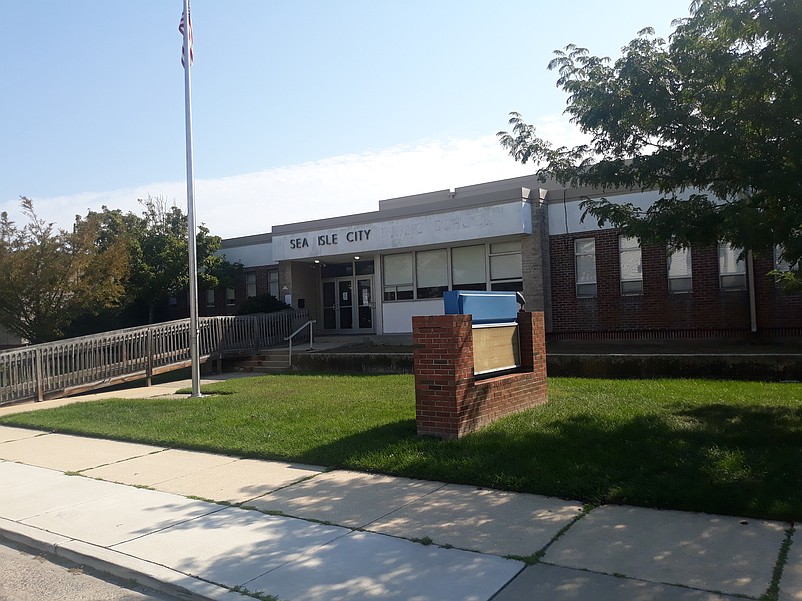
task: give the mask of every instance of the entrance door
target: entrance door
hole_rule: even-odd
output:
[[[372,284],[373,280],[371,276],[364,278],[357,278],[357,295],[358,317],[358,328],[361,330],[373,331],[374,327],[373,322],[373,314],[375,306],[373,299]]]
[[[345,277],[322,280],[322,294],[323,330],[332,333],[374,333],[374,315],[375,305],[373,299],[373,277]]]

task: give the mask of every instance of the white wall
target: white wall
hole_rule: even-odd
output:
[[[412,316],[429,315],[440,315],[444,314],[444,307],[443,298],[435,299],[412,301],[399,301],[382,304],[383,333],[387,334],[396,333],[412,333],[412,324],[411,320]]]
[[[549,235],[556,235],[592,231],[600,229],[597,220],[589,214],[582,223],[581,218],[583,211],[579,206],[583,199],[563,203],[558,201],[548,203]],[[642,209],[646,209],[662,196],[658,191],[648,191],[629,194],[613,195],[606,198],[616,204],[630,203]],[[596,198],[606,197],[602,194]]]
[[[229,262],[233,263],[238,261],[242,263],[244,267],[255,267],[269,265],[274,263],[271,243],[264,243],[260,244],[248,245],[221,249],[218,253],[224,255]]]

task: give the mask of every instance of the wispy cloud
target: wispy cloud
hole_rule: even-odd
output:
[[[377,210],[378,200],[475,184],[532,173],[534,167],[516,164],[499,145],[493,135],[475,139],[439,140],[425,141],[413,147],[397,147],[357,154],[344,155],[306,163],[216,179],[196,179],[196,219],[206,224],[215,235],[230,237],[268,232],[275,225]],[[170,202],[185,207],[186,191],[185,181],[149,183],[138,187],[102,192],[33,199],[39,216],[64,228],[70,227],[76,214],[84,215],[90,209],[99,210],[103,205],[137,213],[141,210],[136,199],[162,195]],[[540,119],[539,134],[560,144],[572,144],[578,142],[578,133],[560,117]],[[20,218],[19,207],[15,201],[0,204],[13,218]]]

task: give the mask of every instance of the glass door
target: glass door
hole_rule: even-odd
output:
[[[353,315],[352,278],[342,279],[337,282],[338,287],[339,319],[338,330],[345,331],[353,329],[354,320]]]
[[[357,285],[358,324],[358,330],[373,331],[373,319],[374,305],[372,289],[372,278],[357,278]]]
[[[322,292],[323,330],[335,331],[338,329],[337,322],[337,318],[338,306],[337,299],[336,282],[332,281],[324,281],[322,284]]]
[[[375,305],[373,295],[373,281],[372,277],[350,277],[334,278],[322,281],[322,310],[323,330],[329,333],[371,333],[375,332],[374,319]]]

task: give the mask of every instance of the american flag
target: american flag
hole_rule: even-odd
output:
[[[189,31],[188,35],[189,45],[189,64],[192,65],[194,60],[193,38],[191,16],[191,11],[189,11]],[[182,13],[178,29],[182,36],[184,35],[185,19],[185,14],[182,10]],[[182,66],[186,67],[185,59],[186,51],[182,42],[182,53],[181,60]]]

